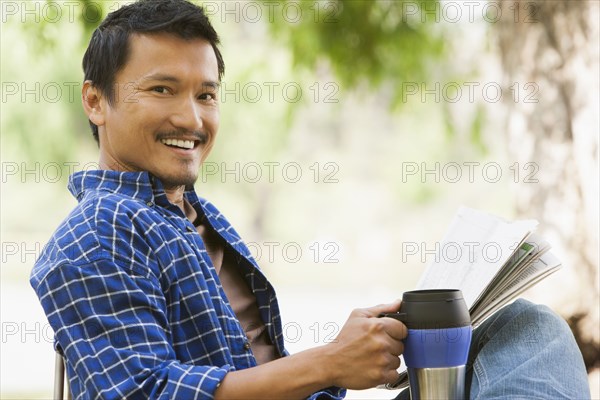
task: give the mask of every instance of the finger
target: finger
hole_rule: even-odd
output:
[[[390,361],[390,363],[389,368],[395,371],[400,367],[401,363],[400,358],[397,356],[393,356]]]
[[[397,372],[397,368],[393,368],[386,372],[384,376],[384,380],[381,384],[392,384],[398,381],[400,376],[401,375]]]
[[[389,353],[395,356],[399,356],[403,353],[404,349],[404,344],[403,342],[394,340],[390,344]]]
[[[368,308],[362,310],[366,316],[372,317],[376,317],[382,313],[386,313],[397,312],[399,309],[401,304],[401,300],[395,300],[394,302],[383,304]]]
[[[391,355],[393,357],[398,357],[403,353],[404,349],[404,344],[402,341],[393,339],[388,337],[388,338],[384,340],[384,344],[382,349],[385,353],[387,358],[387,355]]]
[[[383,317],[382,320],[384,327],[385,332],[393,339],[398,341],[406,338],[407,334],[407,328],[404,323],[392,318],[387,318]]]

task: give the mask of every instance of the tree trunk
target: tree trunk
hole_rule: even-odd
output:
[[[501,4],[503,14],[515,17],[503,18],[497,25],[498,46],[504,69],[507,88],[516,83],[523,91],[518,99],[512,98],[507,101],[509,107],[506,131],[509,136],[509,151],[523,172],[526,165],[531,174],[521,177],[515,198],[517,212],[523,216],[537,218],[541,223],[544,234],[561,255],[564,272],[568,278],[553,296],[560,296],[564,303],[560,310],[570,324],[580,346],[588,371],[600,367],[599,333],[598,242],[598,140],[599,80],[598,50],[600,46],[598,27],[599,3],[595,1],[527,1],[503,0]]]

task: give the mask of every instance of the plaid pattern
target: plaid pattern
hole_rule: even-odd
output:
[[[180,209],[169,202],[159,180],[145,172],[83,171],[70,176],[69,190],[80,202],[56,231],[36,262],[30,279],[55,333],[55,345],[64,351],[71,390],[75,399],[122,398],[135,399],[197,399],[212,398],[217,387],[227,373],[257,365],[242,327],[233,313],[199,234]],[[259,311],[268,332],[280,355],[286,355],[278,306],[274,289],[261,272],[244,243],[222,214],[208,201],[198,198],[192,187],[183,194],[200,215],[205,215],[212,226],[238,254],[238,265],[257,300]],[[345,394],[343,389],[331,388],[315,394],[311,398],[341,398]]]

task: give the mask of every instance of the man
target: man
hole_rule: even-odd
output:
[[[406,327],[392,318],[375,318],[379,313],[397,311],[399,302],[353,311],[334,342],[290,356],[285,350],[276,294],[234,229],[212,204],[198,197],[193,188],[200,166],[214,144],[219,125],[218,89],[225,65],[218,48],[219,38],[200,8],[183,0],[148,0],[130,4],[110,14],[93,35],[83,61],[85,80],[82,90],[82,103],[99,146],[101,170],[79,172],[70,177],[69,188],[79,203],[54,234],[32,270],[31,282],[55,332],[56,345],[64,354],[73,398],[186,399],[341,398],[345,388],[362,389],[397,380]],[[522,303],[512,309],[509,320],[500,323],[477,344],[487,348],[496,331],[506,333],[516,315],[527,321],[542,314],[536,307]],[[577,371],[582,361],[575,356],[560,359]],[[569,330],[560,325],[552,336],[564,339]],[[579,374],[571,390],[562,394],[580,393]],[[547,328],[546,319],[558,326],[554,316],[536,320]],[[512,368],[517,361],[500,363],[501,368]],[[479,361],[486,354],[472,351]],[[544,393],[560,393],[543,386]],[[513,339],[521,333],[514,332],[506,337]],[[512,356],[518,349],[504,352]],[[532,350],[537,360],[540,351]]]

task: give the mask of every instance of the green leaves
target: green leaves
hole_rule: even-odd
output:
[[[395,105],[400,104],[403,92],[402,81],[423,81],[427,76],[427,64],[443,56],[444,44],[441,31],[428,19],[423,20],[420,8],[431,9],[436,7],[437,1],[431,0],[418,2],[410,1],[335,1],[316,2],[309,0],[294,2],[300,11],[291,16],[291,12],[274,12],[274,22],[269,24],[276,40],[283,42],[291,50],[295,65],[310,70],[317,68],[319,62],[326,61],[344,88],[353,89],[363,82],[372,88],[390,84],[394,94],[392,101]]]

